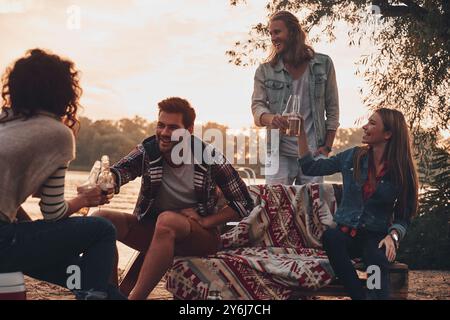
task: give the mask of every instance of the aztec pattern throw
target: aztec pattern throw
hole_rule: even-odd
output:
[[[222,250],[206,258],[192,257],[177,257],[172,268],[166,276],[166,287],[176,298],[189,300],[206,299],[210,290],[219,290],[223,299],[238,300],[267,300],[288,299],[292,297],[296,289],[317,289],[327,285],[335,278],[326,255],[321,249],[320,239],[324,229],[335,226],[332,218],[337,206],[333,184],[311,184],[299,186],[271,185],[260,185],[250,186],[249,190],[255,202],[255,207],[249,216],[240,221],[234,228],[222,235]]]

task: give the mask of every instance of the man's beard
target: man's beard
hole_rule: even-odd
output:
[[[164,153],[170,153],[174,146],[180,142],[175,141],[171,141],[171,138],[166,139],[168,138],[166,137],[162,138],[157,136],[158,145],[161,152]]]

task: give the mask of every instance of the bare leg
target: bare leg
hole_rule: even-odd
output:
[[[175,246],[175,241],[185,238],[190,234],[191,228],[188,219],[183,215],[173,212],[168,211],[160,214],[157,221],[153,239],[146,254],[141,271],[138,278],[137,284],[129,296],[129,300],[141,300],[146,299],[150,293],[156,286],[168,269],[172,266],[173,262]]]
[[[197,223],[178,213],[168,211],[160,214],[155,226],[154,221],[145,219],[140,221],[134,216],[129,214],[118,212],[103,210],[99,213],[94,214],[108,218],[116,227],[118,240],[130,247],[140,252],[145,254],[140,272],[137,280],[137,284],[131,292],[130,299],[146,299],[150,293],[173,264],[174,254],[182,256],[189,255],[197,255],[201,256],[213,253],[217,251],[218,243],[217,235],[210,231],[203,228]],[[112,281],[117,282],[117,259],[116,262],[116,268]],[[129,280],[130,287],[135,283],[134,276]],[[136,267],[134,271],[138,270],[140,266]]]
[[[128,269],[124,271],[124,274],[121,281],[119,285],[120,290],[124,295],[129,296],[129,295],[136,284],[141,269],[145,258],[146,251],[142,252],[141,252],[134,258],[132,263]]]

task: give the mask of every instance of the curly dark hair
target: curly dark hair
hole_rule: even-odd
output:
[[[77,111],[80,107],[79,100],[82,90],[79,84],[79,73],[75,68],[73,61],[63,59],[57,55],[45,51],[41,49],[32,49],[27,52],[25,56],[16,61],[12,66],[8,67],[2,77],[3,86],[2,87],[3,108],[11,108],[15,114],[22,115],[26,118],[32,117],[41,111],[49,112],[61,118],[62,122],[75,132],[79,129],[79,121],[77,118]]]

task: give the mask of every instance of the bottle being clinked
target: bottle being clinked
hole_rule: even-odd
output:
[[[101,161],[96,160],[90,172],[88,180],[78,187],[78,193],[86,193],[99,186],[104,194],[108,196],[109,201],[113,196],[114,182],[114,178],[110,170],[110,165],[109,156],[105,155],[101,157]],[[88,215],[90,208],[85,206],[84,208],[80,209],[78,213],[84,216]]]
[[[287,135],[291,137],[297,137],[300,133],[301,118],[300,113],[300,96],[296,95],[290,95],[284,111],[282,115],[287,121],[288,125],[287,129],[281,129],[281,134]]]

